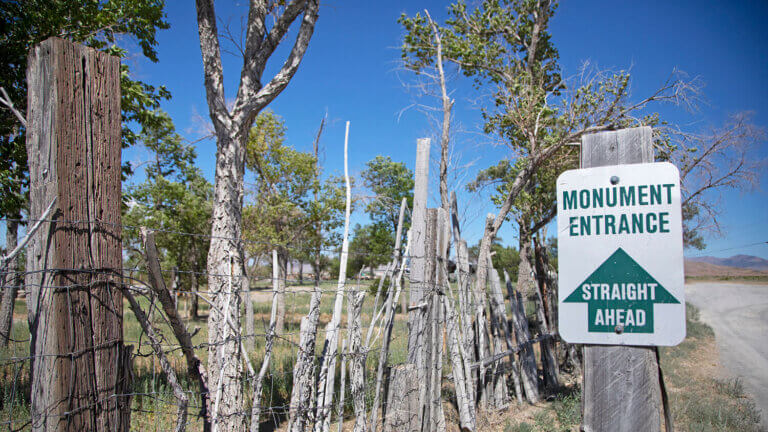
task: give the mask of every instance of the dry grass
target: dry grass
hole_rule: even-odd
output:
[[[677,347],[661,349],[662,364],[669,390],[677,431],[759,431],[759,414],[738,381],[721,380],[713,331],[698,320],[697,310],[688,306],[688,337]],[[134,361],[134,375],[131,429],[142,432],[171,430],[176,416],[175,401],[156,360],[142,338],[140,327],[126,304],[124,335],[126,342],[137,346],[143,342]],[[561,431],[577,431],[580,420],[580,377],[562,374],[563,387],[548,394],[545,401],[535,406],[511,404],[507,410],[478,413],[478,430],[508,432]],[[295,359],[300,319],[307,313],[310,294],[302,291],[289,294],[287,300],[286,333],[275,345],[270,373],[264,386],[263,405],[275,409],[266,415],[262,430],[283,430],[286,426],[284,420],[292,386],[292,370]],[[28,333],[24,300],[17,301],[13,338],[17,340],[8,349],[0,350],[0,430],[12,425],[14,430],[24,426],[29,417],[29,361],[20,360],[28,355]],[[407,328],[403,314],[397,314],[389,362],[393,364],[402,363],[406,358]],[[451,383],[446,378],[444,388],[444,405],[448,431],[458,431],[458,419]],[[324,339],[324,325],[330,321],[334,293],[325,293],[322,299],[317,351],[319,355]],[[197,392],[196,385],[189,380],[181,353],[177,350],[171,352],[169,357],[184,387],[193,393]],[[263,334],[269,318],[271,302],[254,301],[256,332]],[[188,328],[200,328],[192,343],[202,346],[196,352],[205,361],[209,352],[203,347],[208,338],[204,319],[188,322]],[[257,370],[263,357],[264,337],[257,337],[250,358]],[[155,314],[155,324],[162,332],[170,349],[176,341],[160,314]],[[367,359],[368,388],[373,389],[378,345]],[[191,406],[188,431],[202,431],[202,423],[196,415],[197,409]],[[351,398],[347,394],[343,430],[352,430]],[[373,307],[370,295],[364,304],[363,323],[369,322]],[[450,362],[445,361],[445,376],[449,375]],[[201,315],[207,314],[207,307],[201,303]],[[143,307],[148,307],[147,299],[141,299]],[[368,404],[372,403],[372,394],[368,394]],[[323,289],[333,288],[332,283]]]
[[[676,430],[687,431],[711,431],[756,432],[760,431],[760,414],[753,401],[746,393],[740,381],[724,379],[722,375],[722,367],[718,360],[718,353],[712,329],[700,321],[698,312],[692,305],[687,305],[687,336],[685,341],[676,347],[660,348],[662,365],[668,389]]]

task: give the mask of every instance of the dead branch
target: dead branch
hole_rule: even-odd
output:
[[[16,108],[4,87],[0,87],[0,92],[2,95],[0,98],[0,102],[8,108],[25,128],[27,125],[26,119],[24,115]]]
[[[8,263],[16,257],[26,246],[43,222],[46,222],[52,211],[57,199],[55,196],[54,198],[35,224],[28,230],[25,236],[17,246],[5,256],[0,259],[0,269],[4,269]]]
[[[173,368],[168,361],[162,348],[160,339],[144,313],[141,309],[137,301],[130,291],[130,289],[122,288],[123,294],[127,299],[133,312],[147,336],[152,347],[159,361],[161,368],[166,375],[169,384],[173,390],[174,395],[178,402],[178,411],[175,432],[185,432],[188,402],[188,398],[181,387],[175,372]]]
[[[209,392],[207,372],[201,361],[194,352],[191,337],[178,314],[176,307],[162,277],[158,254],[154,237],[154,232],[142,226],[140,231],[144,246],[148,272],[148,281],[150,287],[159,300],[167,317],[171,328],[179,344],[186,361],[188,373],[199,385],[201,402],[200,406],[201,410],[200,416],[203,420],[205,431],[210,430],[210,421],[208,417]]]

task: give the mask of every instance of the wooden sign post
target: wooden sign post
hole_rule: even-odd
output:
[[[55,201],[55,211],[34,235],[27,250],[27,297],[31,337],[31,426],[34,431],[128,430],[130,407],[127,361],[131,357],[123,345],[121,281],[122,277],[121,217],[121,140],[120,63],[118,58],[62,39],[51,38],[34,47],[30,53],[27,72],[28,89],[27,140],[30,180],[30,220],[41,218],[46,208]]]
[[[586,432],[625,432],[637,431],[658,432],[661,427],[661,392],[655,347],[611,346],[584,346],[584,376],[582,402],[583,413],[582,430]],[[581,168],[653,162],[652,130],[649,126],[583,136],[581,150]]]

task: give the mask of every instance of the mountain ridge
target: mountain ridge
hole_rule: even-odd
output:
[[[722,266],[761,271],[768,271],[768,260],[752,255],[740,254],[725,258],[709,256],[693,257],[686,257],[686,261],[698,262]]]

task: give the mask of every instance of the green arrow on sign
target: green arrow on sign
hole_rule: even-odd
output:
[[[620,325],[624,333],[653,333],[654,303],[679,304],[678,300],[673,296],[630,256],[621,248],[619,248],[565,299],[563,303],[588,303],[588,332],[614,332]]]

